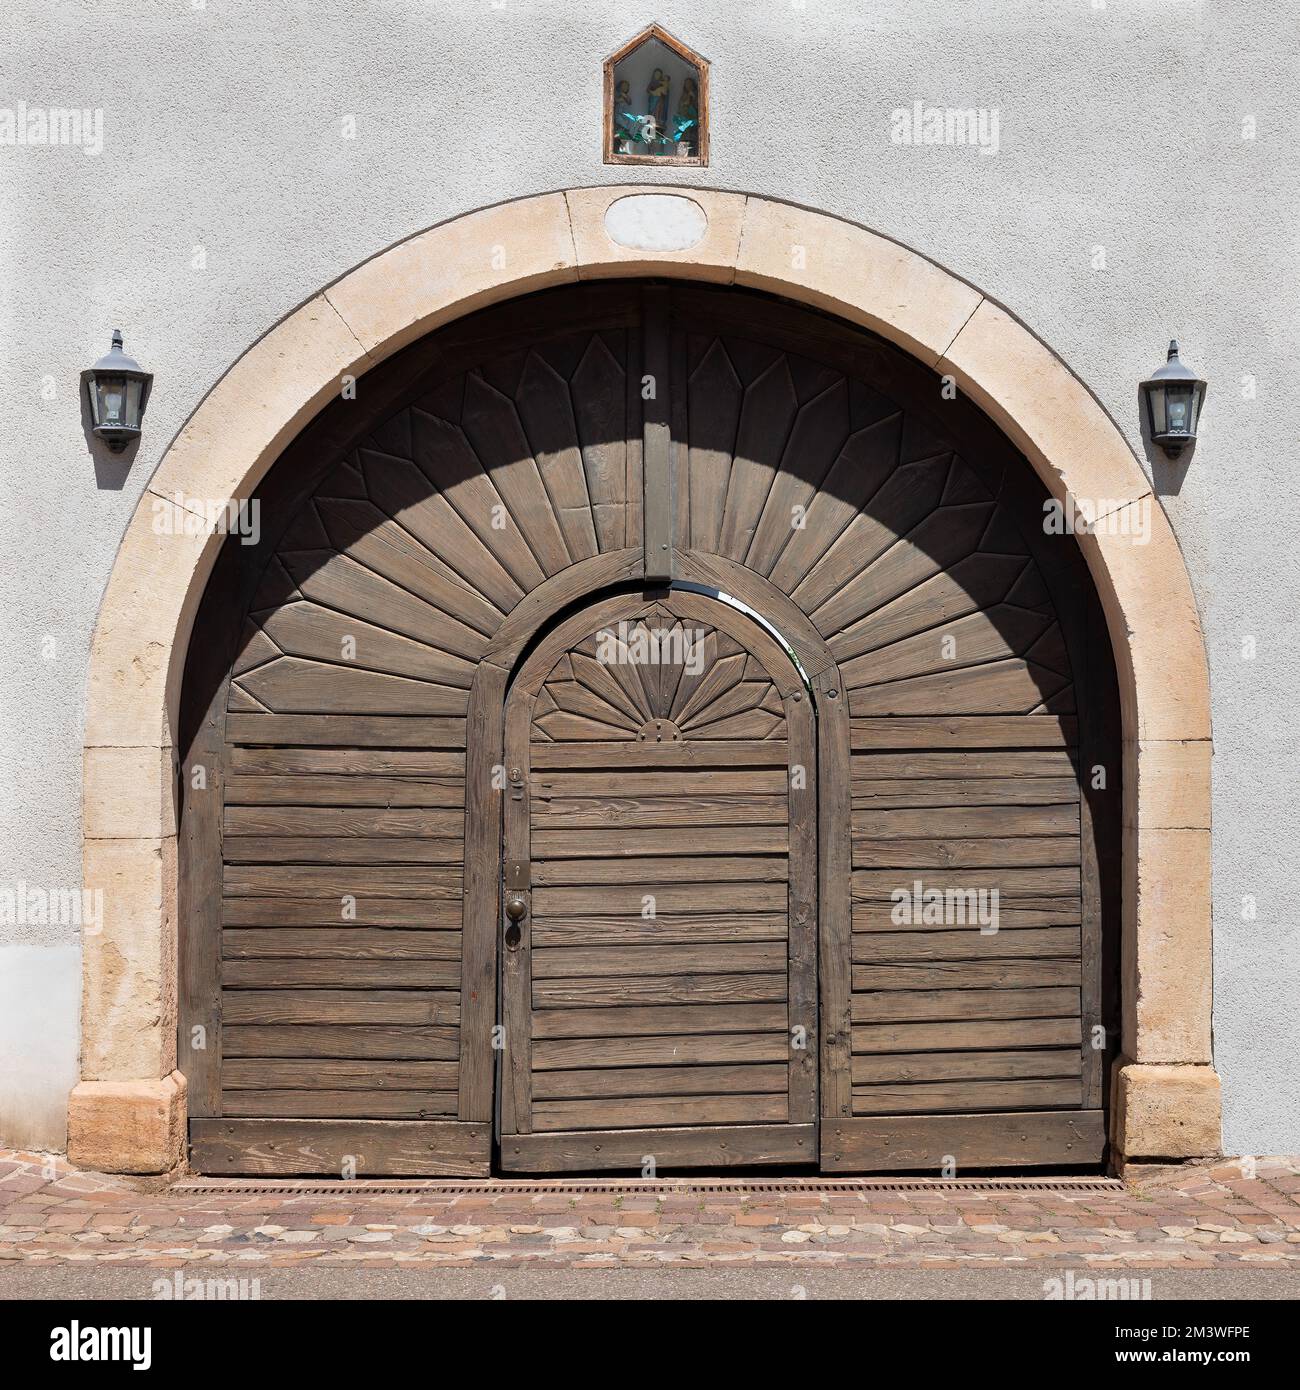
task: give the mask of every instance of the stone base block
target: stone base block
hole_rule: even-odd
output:
[[[186,1126],[186,1081],[178,1071],[154,1081],[82,1081],[72,1091],[69,1099],[68,1130],[68,1158],[76,1167],[101,1172],[139,1174],[166,1173],[183,1161]]]
[[[1221,1151],[1221,1102],[1219,1077],[1212,1067],[1204,1065],[1158,1065],[1136,1064],[1122,1060],[1117,1064],[1115,1076],[1115,1146],[1122,1159],[1176,1159],[1219,1155]]]

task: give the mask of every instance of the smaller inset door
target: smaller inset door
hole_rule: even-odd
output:
[[[502,1060],[501,1164],[507,1170],[625,1169],[658,1170],[817,1162],[815,726],[808,694],[790,657],[760,625],[728,604],[677,590],[658,598],[610,598],[569,619],[538,644],[507,696],[502,965],[505,1048]]]

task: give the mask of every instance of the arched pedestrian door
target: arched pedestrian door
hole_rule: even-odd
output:
[[[739,1163],[810,1164],[816,1162],[817,1060],[815,732],[809,694],[789,656],[754,621],[717,600],[675,591],[649,600],[622,595],[583,609],[543,639],[515,679],[505,706],[506,764],[501,1161],[505,1170],[707,1167]]]

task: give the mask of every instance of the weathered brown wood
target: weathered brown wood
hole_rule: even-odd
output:
[[[273,1089],[292,1091],[313,1090],[338,1091],[342,1090],[449,1091],[456,1087],[458,1070],[454,1061],[391,1061],[322,1059],[292,1060],[269,1058],[228,1059],[223,1071],[224,1090]]]
[[[223,1116],[276,1119],[283,1117],[310,1119],[423,1119],[455,1115],[456,1094],[454,1090],[436,1091],[423,1088],[412,1090],[281,1090],[260,1089],[222,1090],[222,1110]]]
[[[975,929],[886,932],[857,935],[853,938],[854,961],[870,964],[887,961],[943,961],[968,962],[1028,958],[1041,959],[1054,958],[1079,959],[1080,936],[1078,926],[1056,926],[1018,930],[1003,930],[985,937]]]
[[[1066,804],[1078,796],[1078,784],[1071,778],[1005,778],[937,779],[924,781],[859,779],[855,776],[852,786],[852,803],[854,810],[913,809],[927,807],[1046,805]]]
[[[990,838],[1035,835],[1040,836],[1073,835],[1077,841],[1079,830],[1079,813],[1077,801],[1058,805],[1020,806],[963,806],[948,808],[929,807],[919,810],[856,810],[852,816],[853,838],[867,841],[966,838]]]
[[[996,838],[963,838],[880,840],[869,837],[855,837],[853,861],[855,869],[895,868],[910,871],[915,870],[1016,867],[1073,866],[1079,864],[1080,848],[1077,832],[1071,836]]]
[[[456,1061],[459,1053],[459,1031],[455,1027],[336,1025],[254,1025],[228,1026],[223,1033],[224,1052],[227,1057],[386,1060],[419,1059]]]
[[[706,824],[698,824],[693,827],[615,830],[593,829],[533,829],[533,852],[538,859],[584,858],[595,855],[627,858],[639,856],[723,854],[727,855],[786,854],[790,835],[785,824],[712,827]]]
[[[666,288],[653,286],[643,289],[642,376],[651,386],[642,392],[643,545],[647,581],[669,582],[675,574],[675,552],[674,537],[676,472],[675,445],[670,432],[671,402]]]
[[[681,944],[663,946],[610,943],[597,948],[552,949],[540,946],[535,925],[533,934],[532,975],[533,981],[582,977],[664,975],[671,971],[691,975],[758,973],[778,973],[785,970],[787,962],[786,932],[782,930],[779,938],[763,944],[739,944],[732,941],[715,945]]]
[[[1099,1167],[1106,1151],[1105,1115],[1099,1110],[1065,1110],[1011,1114],[910,1116],[894,1119],[855,1119],[826,1124],[822,1139],[821,1164],[828,1171],[869,1172],[919,1172],[951,1174],[950,1159],[955,1161],[958,1175],[990,1167]]]
[[[191,1160],[198,1171],[212,1174],[357,1176],[438,1176],[483,1177],[489,1173],[491,1135],[487,1126],[449,1121],[222,1120],[204,1119],[191,1122]]]
[[[399,776],[457,778],[464,774],[466,756],[461,752],[398,748],[273,747],[254,745],[229,749],[229,769],[232,774],[261,776],[324,775],[350,777],[386,777]]]
[[[788,1120],[793,1123],[817,1123],[820,1062],[817,959],[818,955],[818,852],[817,749],[812,702],[805,690],[795,690],[785,697],[784,708],[790,748],[789,832],[789,871],[787,991],[791,1042],[789,1065]]]
[[[534,1089],[545,1084],[541,1078],[546,1071],[606,1067],[616,1068],[671,1067],[675,1072],[692,1064],[779,1062],[784,1077],[788,1067],[789,1041],[787,1032],[770,1030],[762,1033],[727,1033],[705,1034],[670,1033],[660,1036],[605,1037],[594,1052],[588,1038],[535,1040],[533,1045]]]
[[[1035,1049],[1019,1051],[889,1054],[855,1057],[851,1067],[855,1086],[920,1082],[1044,1078],[1078,1080],[1078,1055],[1073,1049]]]
[[[724,905],[731,883],[786,883],[788,873],[785,855],[767,857],[710,855],[706,857],[580,859],[540,861],[533,865],[533,881],[539,888],[575,884],[590,886],[609,884],[645,884],[651,892],[658,883],[678,884],[700,883],[696,904],[701,908]]]
[[[227,717],[226,740],[231,745],[310,746],[329,746],[347,748],[430,748],[463,749],[465,745],[465,722],[463,718],[386,717],[374,715],[310,714],[238,714]]]
[[[783,741],[775,739],[722,739],[646,745],[639,753],[643,767],[659,769],[686,768],[783,767],[788,763],[788,752]],[[616,744],[576,742],[553,746],[534,745],[533,765],[543,771],[563,769],[618,768],[626,761],[626,751]]]
[[[908,869],[873,869],[855,870],[853,877],[853,894],[855,903],[888,899],[899,888],[913,890],[915,881],[922,882],[922,891],[936,890],[945,893],[970,894],[983,890],[996,890],[1007,899],[1021,895],[1077,897],[1079,893],[1079,870],[1077,865],[1064,867],[990,868],[966,869],[955,872],[949,869],[933,869],[912,871]]]
[[[562,947],[567,948],[618,946],[692,947],[715,943],[770,942],[783,951],[788,922],[784,913],[747,912],[741,915],[696,916],[660,913],[650,920],[630,919],[620,916],[594,916],[563,921],[547,918],[533,918],[532,940],[540,955],[542,948]]]
[[[458,995],[453,991],[428,992],[413,990],[375,990],[275,989],[227,991],[223,1001],[225,1024],[377,1024],[431,1026],[459,1025],[460,1017]]]
[[[267,989],[290,990],[300,988],[357,989],[458,989],[460,982],[460,960],[405,959],[349,960],[323,959],[251,959],[229,958],[224,963],[223,980],[225,989]]]
[[[855,992],[972,989],[1012,989],[1052,987],[1079,987],[1078,961],[1068,959],[1040,961],[950,961],[921,964],[890,964],[854,966],[853,985]]]
[[[227,864],[294,864],[379,865],[443,864],[461,866],[463,847],[459,833],[453,838],[400,838],[393,836],[370,838],[359,837],[227,835],[224,842]]]
[[[1078,925],[1081,919],[1081,900],[1076,897],[1044,897],[1019,894],[999,898],[995,920],[990,906],[988,923],[979,921],[979,912],[966,911],[967,926],[980,928],[978,947],[981,951],[991,947],[993,940],[1000,935],[1033,928]],[[852,916],[853,932],[946,931],[955,925],[955,918],[948,908],[950,902],[960,915],[961,898],[944,899],[943,911],[937,903],[931,912],[924,907],[918,912],[914,904],[896,899],[889,901],[865,900],[854,903]],[[914,893],[914,882],[906,882],[906,874],[900,874],[904,881],[900,886],[910,895]],[[923,889],[931,886],[923,879]]]
[[[348,901],[330,896],[310,898],[284,899],[250,896],[223,899],[222,920],[225,926],[292,927],[351,925],[355,926],[396,927],[434,931],[459,931],[461,927],[461,902],[454,896],[391,898],[366,893],[352,896]]]
[[[1064,1047],[1078,1044],[1081,1034],[1079,1018],[1019,1019],[988,1021],[951,1021],[936,1023],[885,1023],[855,1026],[852,1031],[854,1053],[903,1053],[915,1051],[949,1052],[961,1049],[1035,1047]]]
[[[750,770],[702,768],[689,764],[682,770],[647,770],[644,765],[621,768],[618,789],[641,802],[647,798],[689,806],[706,806],[710,799],[724,795],[770,799],[777,796],[782,801],[782,820],[787,813],[785,805],[788,791],[787,754],[783,753],[781,763]],[[549,814],[557,799],[571,797],[599,801],[608,796],[608,770],[573,772],[539,770],[535,768],[530,781],[534,799],[540,800],[543,817]],[[657,752],[641,755],[648,759],[660,757]]]
[[[690,797],[638,795],[580,796],[539,796],[539,783],[532,784],[532,822],[535,834],[550,830],[624,828],[638,834],[675,826],[698,832],[701,827],[783,827],[788,817],[787,799],[779,794],[692,793]],[[628,780],[637,785],[641,780],[632,773]]]
[[[501,1133],[530,1133],[534,1127],[531,1090],[533,1019],[532,947],[529,917],[531,843],[528,786],[530,771],[530,737],[535,696],[522,681],[505,704],[505,769],[508,780],[505,790],[502,851],[504,876],[500,958],[502,1015],[504,1024],[504,1052],[501,1059]],[[523,916],[512,920],[505,911],[505,905],[513,898],[522,900]]]
[[[747,1033],[773,1030],[784,1034],[788,1021],[787,1009],[783,1002],[689,1005],[649,1007],[556,1009],[538,1012],[533,1024],[533,1039],[636,1037],[670,1033],[688,1035],[736,1032]]]
[[[343,961],[380,961],[431,960],[460,962],[462,948],[459,933],[454,931],[434,932],[349,926],[334,928],[303,928],[287,931],[282,928],[226,928],[221,935],[222,954],[225,960],[290,959],[333,959]]]
[[[344,806],[389,808],[403,807],[458,808],[464,801],[464,783],[460,777],[418,777],[382,778],[325,776],[239,776],[227,779],[226,806],[278,805],[293,808]]]
[[[1070,988],[955,989],[892,991],[855,994],[852,1005],[853,1023],[912,1022],[938,1020],[1050,1018],[1074,1017],[1079,1012],[1079,992],[1077,986]]]
[[[910,717],[862,718],[853,720],[853,746],[856,750],[1000,748],[1066,748],[1076,745],[1078,721],[1074,715],[1031,715],[1006,716]]]
[[[788,1118],[788,1101],[785,1092],[774,1095],[710,1095],[699,1097],[630,1098],[574,1100],[537,1100],[533,1106],[533,1122],[537,1132],[589,1129],[600,1130],[646,1126],[702,1125],[711,1122],[718,1124],[752,1124],[764,1122],[785,1122]]]
[[[799,1166],[815,1164],[817,1149],[816,1127],[811,1125],[758,1125],[704,1126],[679,1129],[667,1128],[537,1134],[504,1138],[501,1147],[501,1165],[508,1172],[555,1172],[593,1170],[644,1172],[647,1158],[653,1160],[656,1173],[695,1169],[715,1170],[743,1166],[784,1165]]]
[[[1079,1108],[1082,1100],[1082,1085],[1077,1075],[1068,1078],[1050,1079],[952,1081],[883,1085],[853,1086],[853,1102],[855,1115],[881,1115],[901,1113],[932,1114],[950,1111],[963,1112]]]
[[[643,1067],[607,1067],[591,1070],[540,1070],[533,1079],[533,1095],[539,1100],[687,1095],[695,1096],[785,1094],[789,1084],[787,1067],[780,1064],[764,1065],[710,1065]]]
[[[428,898],[457,899],[461,897],[463,876],[459,867],[359,867],[355,868],[308,865],[233,865],[227,867],[224,886],[228,897],[296,898],[314,896],[343,900],[382,895],[400,897],[408,894]]]
[[[710,884],[697,882],[674,883],[664,881],[666,874],[656,873],[652,884],[627,886],[616,883],[601,884],[599,894],[592,894],[591,885],[535,888],[532,895],[533,909],[538,915],[550,918],[627,914],[634,920],[653,908],[653,915],[694,912],[768,913],[785,909],[788,893],[784,877],[771,882]]]
[[[853,757],[854,780],[930,779],[1036,777],[1077,778],[1077,756],[1068,750],[998,750],[908,751],[904,752],[860,751],[855,747]]]
[[[788,988],[787,973],[783,971],[779,974],[739,974],[603,977],[533,981],[532,1002],[535,1010],[624,1006],[693,1004],[701,1002],[734,1003],[785,1001]]]

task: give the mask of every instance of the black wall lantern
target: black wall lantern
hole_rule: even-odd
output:
[[[1172,458],[1177,458],[1186,445],[1194,441],[1207,383],[1199,378],[1179,360],[1177,341],[1171,341],[1166,363],[1140,385],[1146,404],[1151,439]]]
[[[120,330],[114,330],[110,352],[97,361],[86,376],[94,434],[107,442],[112,453],[121,453],[132,440],[139,437],[153,377],[123,351],[123,338]]]

